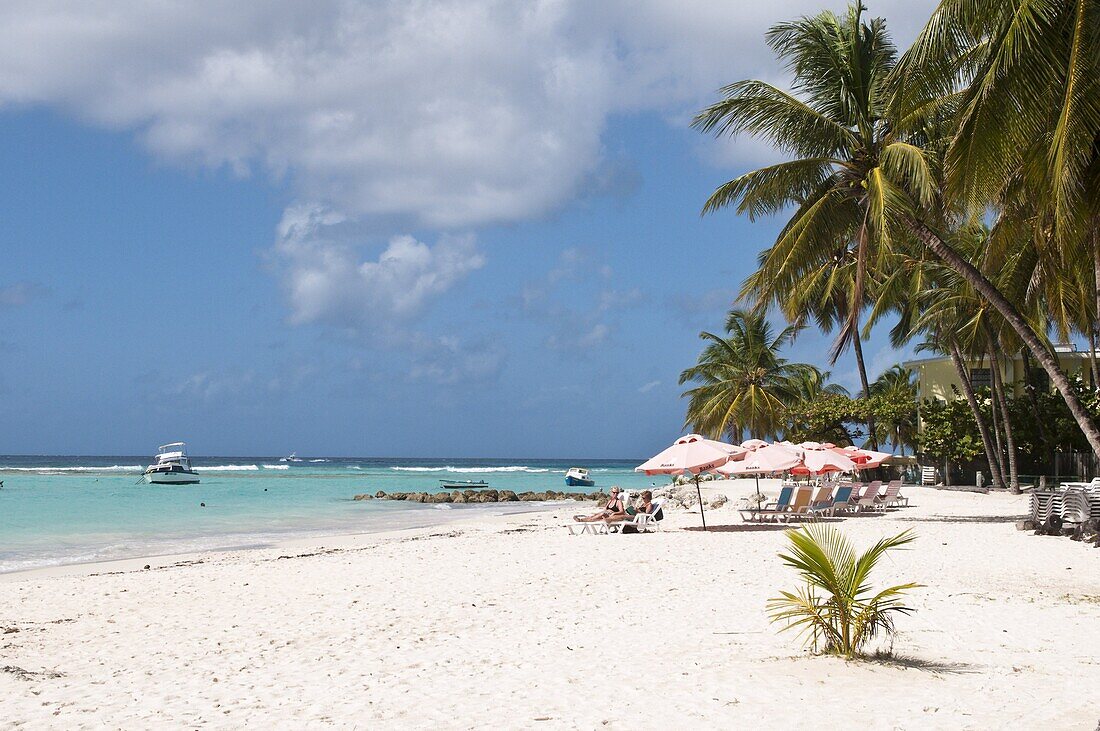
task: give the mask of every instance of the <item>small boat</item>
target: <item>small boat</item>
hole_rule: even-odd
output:
[[[302,462],[302,459],[298,458],[296,452],[292,452],[291,454],[285,457],[280,458],[279,462]]]
[[[589,477],[589,469],[580,467],[572,467],[567,471],[565,481],[567,486],[574,487],[590,487],[595,485],[595,481]]]
[[[450,480],[439,480],[441,489],[469,489],[488,488],[489,486],[487,482],[483,481],[472,481]]]
[[[193,470],[183,442],[178,442],[160,446],[154,462],[144,471],[143,476],[146,482],[156,484],[199,484],[199,475]]]

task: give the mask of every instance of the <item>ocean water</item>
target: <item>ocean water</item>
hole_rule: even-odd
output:
[[[379,500],[353,501],[353,495],[366,492],[438,492],[440,479],[487,481],[492,488],[517,491],[583,490],[565,487],[564,474],[575,462],[539,460],[343,458],[299,457],[297,462],[268,457],[191,457],[202,482],[197,485],[149,485],[139,479],[150,458],[130,456],[0,456],[0,572],[82,562],[195,551],[265,545],[280,539],[377,531],[425,526],[480,514],[517,512],[541,508],[537,503],[506,503],[482,505],[421,504]],[[642,460],[582,462],[597,482],[592,491],[618,485],[629,488],[649,486],[654,479],[632,472]]]

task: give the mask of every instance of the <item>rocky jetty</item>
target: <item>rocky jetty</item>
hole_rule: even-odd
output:
[[[416,492],[398,492],[388,493],[381,491],[354,495],[356,501],[376,499],[424,503],[482,503],[546,501],[562,501],[567,500],[605,504],[609,496],[601,491],[594,493],[571,493],[555,491],[535,492],[528,491],[518,493],[508,490],[468,490],[436,493]],[[697,509],[698,499],[694,485],[690,483],[682,486],[673,485],[661,488],[652,488],[654,498],[665,500],[664,507],[671,510],[688,509]],[[725,495],[720,494],[707,497],[705,506],[712,509],[720,508],[729,501]],[[636,498],[641,490],[630,490],[632,498]]]
[[[660,488],[653,488],[653,498],[665,500],[663,507],[667,509],[696,509],[699,502],[694,483],[687,483],[682,485],[676,485]],[[728,498],[723,494],[716,494],[708,498],[704,495],[705,507],[712,509],[720,508],[728,502]]]
[[[424,503],[489,503],[527,501],[549,501],[562,500],[606,502],[609,496],[601,492],[595,493],[570,493],[554,491],[536,492],[527,491],[519,493],[509,490],[497,490],[493,489],[479,490],[469,490],[436,493],[416,492],[397,492],[389,493],[378,491],[372,494],[368,493],[356,494],[353,499],[357,501],[376,499]]]

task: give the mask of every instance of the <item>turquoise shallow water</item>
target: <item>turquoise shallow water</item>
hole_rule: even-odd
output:
[[[514,512],[535,509],[535,503],[512,503],[481,506],[431,505],[385,501],[352,501],[354,494],[378,491],[439,491],[439,479],[484,480],[493,488],[523,491],[565,490],[564,472],[576,462],[546,460],[342,458],[302,458],[298,461],[282,461],[277,458],[192,458],[202,483],[175,486],[138,483],[148,457],[0,456],[0,572],[54,565],[179,552],[260,545],[287,538],[377,531],[429,525],[476,514]],[[653,480],[631,471],[641,460],[583,462],[596,480],[596,488],[649,486]]]

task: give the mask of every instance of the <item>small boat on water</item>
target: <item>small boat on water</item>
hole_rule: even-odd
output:
[[[589,477],[589,469],[581,467],[572,467],[567,471],[565,481],[567,486],[574,487],[590,487],[595,485],[595,481]]]
[[[469,489],[488,488],[489,484],[484,481],[472,481],[450,480],[439,480],[441,489]]]
[[[297,457],[296,451],[291,453],[291,454],[285,457],[280,458],[279,462],[302,462],[303,460]]]
[[[199,476],[193,469],[186,453],[186,445],[181,441],[160,446],[153,464],[148,466],[143,475],[145,482],[155,484],[199,484]]]

